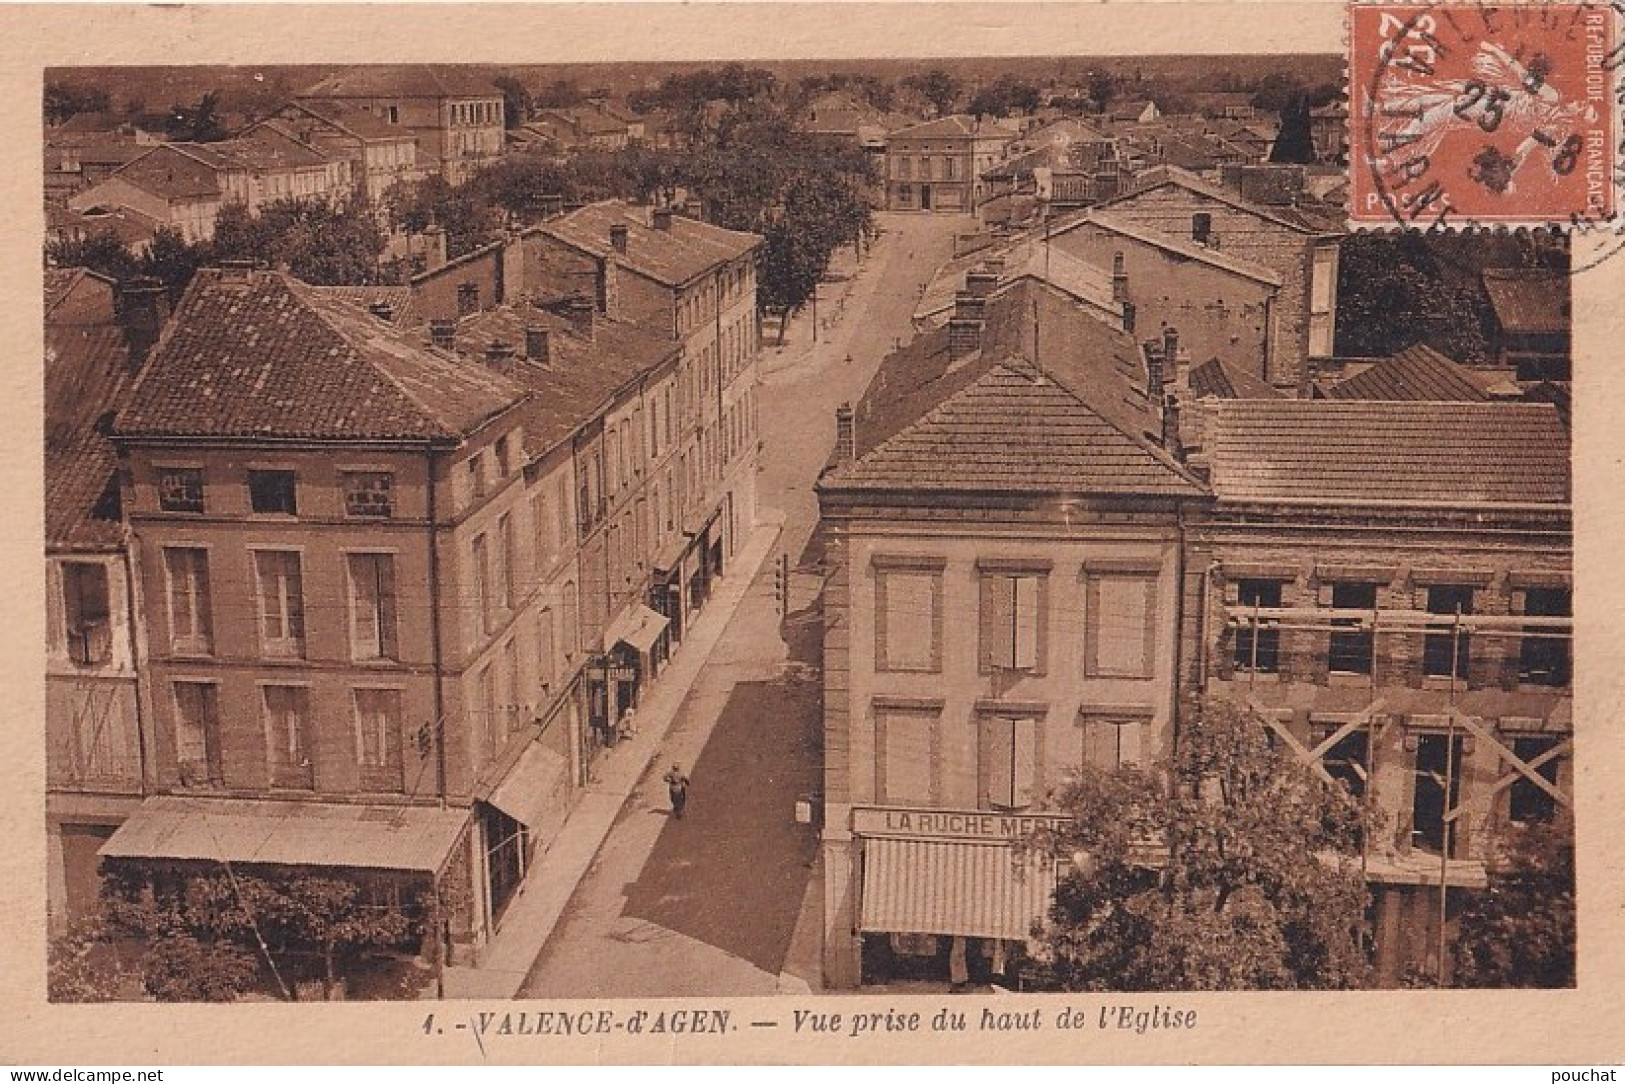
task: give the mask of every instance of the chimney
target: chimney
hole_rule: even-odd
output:
[[[1145,342],[1143,349],[1145,354],[1147,369],[1146,393],[1149,400],[1160,408],[1162,400],[1164,375],[1163,377],[1164,364],[1163,345],[1157,340],[1153,339]]]
[[[1112,299],[1117,302],[1126,302],[1128,298],[1128,279],[1125,254],[1119,251],[1113,254],[1112,273]]]
[[[835,460],[838,465],[852,462],[855,458],[855,431],[854,412],[850,401],[841,403],[835,414],[836,427],[835,448]]]
[[[652,212],[652,225],[657,230],[667,232],[671,230],[673,212],[670,207],[655,207]]]
[[[567,307],[567,318],[570,323],[572,332],[581,338],[591,341],[594,336],[595,307],[592,299],[582,295],[575,295],[569,299]]]
[[[507,342],[499,339],[494,339],[488,344],[485,355],[485,362],[488,368],[505,375],[512,374],[516,353],[515,348]]]
[[[498,267],[497,299],[499,303],[516,304],[522,300],[525,292],[524,271],[525,259],[524,255],[523,236],[519,231],[511,231],[504,237]]]
[[[1132,334],[1135,330],[1137,315],[1137,307],[1134,302],[1125,300],[1122,304],[1122,327],[1125,332]]]
[[[455,350],[457,324],[456,320],[442,319],[435,319],[430,321],[429,326],[431,341],[434,346],[447,351]]]
[[[980,349],[986,300],[966,292],[958,292],[955,297],[954,315],[948,322],[949,340],[948,345],[950,360],[957,361],[974,353]]]
[[[1164,449],[1177,458],[1183,459],[1183,448],[1181,438],[1180,409],[1178,397],[1171,395],[1165,396],[1161,416],[1161,442]]]
[[[137,278],[124,283],[119,296],[120,318],[128,350],[131,371],[138,369],[157,340],[169,313],[167,289],[157,279]]]
[[[1162,351],[1164,362],[1164,380],[1177,376],[1178,350],[1179,336],[1177,330],[1172,327],[1166,327],[1163,332]]]
[[[997,287],[999,275],[984,268],[968,272],[966,276],[966,292],[978,298],[985,298],[991,295]]]
[[[525,355],[527,359],[543,364],[550,363],[550,333],[548,328],[533,325],[525,327]]]
[[[424,232],[423,236],[426,244],[425,263],[425,271],[435,270],[445,265],[448,259],[447,240],[445,229],[438,225],[430,225]]]
[[[368,310],[371,315],[385,323],[392,323],[395,315],[393,304],[385,300],[377,300],[369,303]]]
[[[626,254],[628,247],[628,226],[623,223],[611,224],[609,231],[609,238],[612,246],[617,253]]]

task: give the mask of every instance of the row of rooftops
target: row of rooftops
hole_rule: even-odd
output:
[[[1177,337],[1140,345],[1107,315],[1092,311],[1037,275],[1021,275],[956,310],[961,316],[927,330],[885,359],[862,399],[837,423],[839,447],[818,488],[827,495],[903,500],[940,496],[1122,497],[1322,506],[1548,506],[1560,512],[1570,501],[1569,433],[1559,403],[1503,401],[1436,351],[1415,347],[1318,398],[1293,399],[1215,359],[1193,366],[1177,348]]]

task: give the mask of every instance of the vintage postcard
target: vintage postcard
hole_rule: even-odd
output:
[[[7,695],[3,929],[10,1015],[0,1059],[25,1064],[1012,1062],[1621,1062],[1625,965],[1625,751],[1611,719],[1620,696],[1621,394],[1611,371],[1625,331],[1625,7],[1618,3],[1148,2],[56,7],[5,10],[8,232]]]

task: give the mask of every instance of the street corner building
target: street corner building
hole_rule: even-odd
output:
[[[831,988],[914,980],[1020,983],[1016,952],[1046,914],[1057,871],[1011,846],[1046,820],[1045,795],[1083,765],[1149,764],[1169,754],[1185,706],[1211,696],[1239,702],[1311,772],[1380,807],[1385,828],[1363,840],[1377,983],[1397,987],[1412,970],[1433,969],[1467,891],[1482,888],[1496,845],[1572,802],[1570,434],[1553,403],[1444,393],[1434,358],[1401,356],[1336,397],[1294,398],[1267,378],[1262,340],[1247,361],[1193,352],[1168,318],[1156,338],[1135,339],[1133,308],[1085,296],[1050,263],[1007,252],[970,267],[938,320],[886,358],[860,401],[837,412],[835,451],[817,486],[830,566],[825,608],[824,970]],[[1317,262],[1313,243],[1297,248],[1306,270]]]
[[[622,716],[656,677],[756,519],[754,237],[613,203],[552,220],[394,288],[318,287],[244,264],[201,269],[171,313],[161,285],[111,282],[89,272],[50,272],[47,285],[47,569],[51,588],[48,716],[51,922],[56,930],[95,911],[99,873],[118,872],[158,885],[221,869],[307,871],[354,880],[370,895],[424,918],[404,950],[440,967],[480,961],[539,848],[557,836]]]

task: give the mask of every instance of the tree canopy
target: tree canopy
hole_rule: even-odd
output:
[[[1285,750],[1268,742],[1264,725],[1242,706],[1213,700],[1188,713],[1171,761],[1148,769],[1128,765],[1111,772],[1088,768],[1056,794],[1053,804],[1065,817],[1061,827],[1038,834],[1036,844],[1058,857],[1064,870],[1039,939],[1038,984],[1068,990],[1195,990],[1353,988],[1364,984],[1368,968],[1361,942],[1366,894],[1359,861],[1362,832],[1376,829],[1370,814],[1343,787],[1314,777]]]
[[[1455,985],[1470,987],[1514,987],[1567,988],[1576,984],[1576,927],[1573,819],[1564,816],[1548,824],[1526,826],[1511,833],[1509,845],[1489,864],[1487,888],[1470,896],[1460,916],[1455,952]]]

